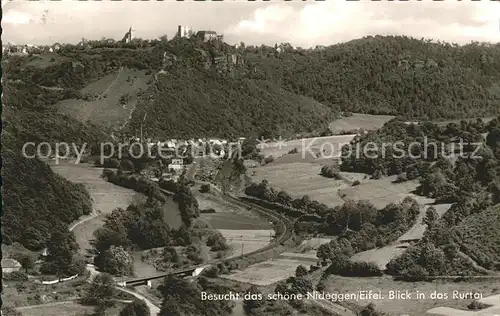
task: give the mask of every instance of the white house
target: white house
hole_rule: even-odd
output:
[[[172,162],[167,166],[168,170],[177,171],[182,170],[183,166],[183,160],[181,159],[172,159]]]

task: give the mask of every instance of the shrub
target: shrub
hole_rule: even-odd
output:
[[[201,194],[202,193],[206,193],[210,192],[210,188],[211,189],[209,184],[203,184],[200,189]]]
[[[470,310],[481,310],[486,308],[490,306],[485,304],[484,304],[476,300],[474,300],[466,307]]]
[[[206,209],[200,210],[200,213],[204,213],[207,214],[212,213],[216,213],[216,210],[212,208],[210,208]]]
[[[337,180],[341,180],[342,178],[342,177],[338,168],[336,165],[330,165],[326,166],[323,166],[320,173],[322,176],[330,178],[333,178]]]

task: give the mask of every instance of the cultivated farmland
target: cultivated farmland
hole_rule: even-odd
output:
[[[147,88],[147,84],[152,75],[146,75],[145,71],[134,70],[122,68],[121,69],[102,78],[90,84],[81,90],[82,95],[89,97],[89,101],[78,99],[69,99],[61,101],[56,105],[62,112],[71,116],[82,122],[89,121],[98,125],[109,127],[119,127],[124,125],[128,120],[135,107],[138,100],[138,93]]]
[[[349,187],[342,190],[341,194],[346,198],[354,200],[365,200],[369,201],[378,208],[382,208],[391,203],[397,203],[401,201],[418,187],[418,182],[414,181],[410,181],[401,183],[393,183],[395,177],[387,177],[377,180],[367,180],[357,186]],[[429,202],[428,199],[422,199],[422,197],[413,196],[419,202],[424,204]]]
[[[202,213],[200,219],[210,227],[219,231],[226,239],[228,243],[232,248],[231,257],[255,251],[268,245],[274,236],[274,232],[268,220],[249,210],[230,203],[218,196],[210,194],[201,194],[194,189],[199,205],[200,209],[214,209],[216,213]]]
[[[384,125],[385,123],[394,118],[394,116],[380,115],[358,114],[353,114],[352,116],[344,117],[334,121],[329,125],[330,129],[334,134],[338,134],[348,132],[360,130],[374,130],[378,129]]]
[[[332,207],[342,204],[343,200],[339,194],[339,190],[345,189],[351,187],[350,180],[353,179],[363,181],[364,175],[353,173],[340,173],[348,179],[348,181],[329,178],[324,177],[320,175],[321,164],[303,162],[301,163],[281,163],[278,162],[259,167],[248,169],[248,174],[254,182],[260,183],[263,179],[269,181],[271,187],[281,190],[284,190],[295,198],[301,197],[307,194],[312,199]]]
[[[276,258],[252,265],[241,271],[237,270],[230,274],[220,276],[223,278],[239,282],[248,283],[261,286],[269,285],[288,278],[295,275],[295,271],[298,266],[302,265],[308,268],[311,265],[316,265],[317,263],[316,251],[312,250],[304,253],[296,253],[286,252],[281,254]]]

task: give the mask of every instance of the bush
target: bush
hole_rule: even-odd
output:
[[[352,186],[357,186],[361,184],[362,183],[358,180],[355,180],[352,184]]]
[[[220,272],[217,266],[212,266],[203,270],[202,275],[207,277],[210,278],[214,278],[218,277],[218,276]]]
[[[28,279],[28,276],[23,272],[19,271],[15,271],[10,273],[5,273],[3,274],[3,278],[4,280],[13,281],[20,281],[20,282],[29,280]]]
[[[138,299],[133,299],[135,300],[128,304],[120,311],[119,316],[151,316],[149,308],[145,302],[145,301]]]
[[[223,251],[229,249],[229,244],[228,246],[227,241],[225,238],[219,231],[212,233],[207,239],[207,241],[206,246],[211,247],[211,251]]]
[[[269,157],[265,157],[263,162],[264,166],[266,164],[268,164],[274,161],[275,160],[273,156],[267,156]]]
[[[113,169],[121,167],[120,166],[120,161],[118,159],[112,158],[107,158],[105,159],[104,159],[102,167],[107,168],[113,168]]]
[[[342,178],[342,177],[338,168],[336,165],[331,165],[327,166],[323,166],[320,173],[322,176],[330,178],[333,178],[337,180],[341,180]]]
[[[296,268],[295,275],[297,277],[301,277],[307,275],[308,273],[307,269],[302,265],[300,265]]]
[[[394,182],[397,183],[401,183],[405,182],[409,180],[406,174],[407,173],[402,173],[400,174],[399,174]]]
[[[210,192],[211,187],[210,186],[209,184],[203,184],[200,189],[201,194],[202,193],[206,193]]]
[[[343,276],[356,277],[365,277],[382,276],[383,272],[374,263],[368,262],[363,262],[353,261],[343,258],[345,259],[341,259],[333,261],[329,268],[327,269],[327,273]]]
[[[216,210],[212,208],[210,208],[206,209],[200,210],[200,213],[210,214],[211,213],[216,213]]]
[[[484,304],[476,300],[474,300],[466,307],[470,310],[481,310],[486,308],[490,306],[485,304]]]

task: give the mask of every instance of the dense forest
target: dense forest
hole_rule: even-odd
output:
[[[311,97],[319,102],[347,111],[363,113],[401,115],[408,119],[432,119],[475,117],[498,114],[500,107],[500,45],[474,43],[462,46],[453,44],[420,40],[404,36],[371,36],[314,50],[294,49],[290,46],[284,46],[282,53],[277,53],[275,47],[260,46],[247,48],[246,58],[253,63],[257,71],[252,74],[254,78],[271,80],[278,83],[288,91]]]
[[[2,170],[3,187],[2,194],[4,204],[3,217],[3,241],[7,244],[18,242],[29,249],[38,250],[45,247],[52,231],[57,227],[62,227],[66,229],[69,224],[83,215],[91,213],[92,208],[89,194],[82,185],[72,183],[54,173],[48,165],[38,159],[27,159],[12,150],[2,149],[2,156],[3,163]]]
[[[334,113],[327,107],[313,100],[286,91],[271,81],[226,77],[205,69],[185,66],[171,67],[168,72],[158,76],[158,81],[143,95],[147,96],[133,114],[129,127],[130,131],[138,131],[146,112],[145,133],[160,137],[188,138],[202,136],[213,136],[233,138],[250,135],[266,137],[264,138],[292,135],[303,132],[310,132],[314,130],[325,129],[334,118]]]

